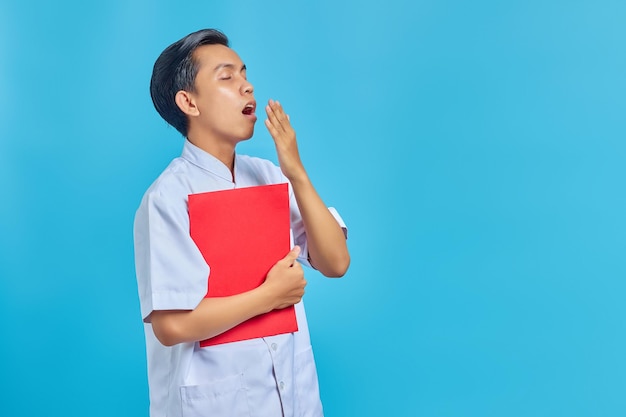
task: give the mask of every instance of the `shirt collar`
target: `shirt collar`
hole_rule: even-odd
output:
[[[232,182],[232,174],[229,168],[218,159],[209,153],[196,146],[186,139],[184,145],[181,157],[196,166],[204,170],[212,173],[228,181]],[[236,154],[235,156],[235,166],[236,164]]]

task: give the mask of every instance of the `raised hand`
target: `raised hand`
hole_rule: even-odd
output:
[[[292,181],[301,175],[306,175],[305,171],[300,158],[296,140],[296,134],[290,123],[290,119],[279,102],[270,99],[265,109],[268,117],[265,121],[266,126],[274,141],[277,152],[279,164],[284,175]]]

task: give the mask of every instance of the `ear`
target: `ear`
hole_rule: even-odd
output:
[[[183,90],[181,90],[176,93],[175,102],[182,112],[189,116],[198,116],[200,113],[195,101],[193,94]]]

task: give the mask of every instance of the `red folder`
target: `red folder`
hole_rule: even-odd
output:
[[[224,297],[249,291],[261,285],[272,266],[290,251],[290,222],[288,184],[279,184],[233,189],[189,195],[188,204],[190,220],[190,234],[210,268],[207,297]],[[199,342],[202,347],[298,331],[294,306],[292,306],[254,317],[215,337]]]

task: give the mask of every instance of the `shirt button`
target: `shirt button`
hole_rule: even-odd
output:
[[[283,390],[285,385],[283,381],[280,381],[279,386],[280,390]]]
[[[276,343],[272,343],[271,346],[272,350],[276,351],[278,347]]]

